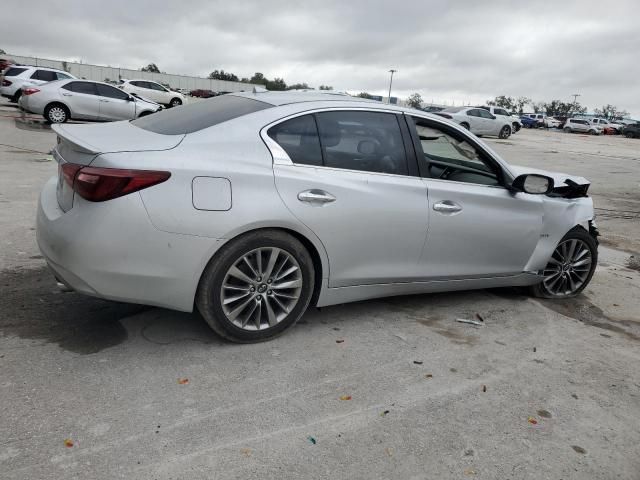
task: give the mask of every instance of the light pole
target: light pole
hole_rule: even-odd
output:
[[[577,93],[570,95],[574,97],[574,100],[572,104],[572,109],[571,116],[573,116],[573,109],[574,111],[577,105],[577,97],[581,96],[581,94]]]
[[[390,105],[391,101],[391,91],[393,78],[393,74],[398,71],[394,69],[390,69],[389,72],[391,73],[390,80],[388,98],[388,102]]]

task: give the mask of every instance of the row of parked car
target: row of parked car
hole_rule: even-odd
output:
[[[18,104],[24,111],[41,115],[51,123],[62,123],[71,119],[84,120],[102,120],[106,121],[134,119],[156,112],[162,109],[181,105],[187,100],[183,94],[169,89],[155,82],[144,80],[124,80],[117,87],[107,83],[78,79],[68,72],[50,68],[21,65],[7,66],[0,78],[0,94]]]
[[[529,113],[523,115],[521,118],[523,125],[528,128],[557,128],[562,129],[568,133],[576,132],[580,133],[599,134],[623,134],[627,124],[610,121],[604,118],[576,117],[548,116],[541,113]]]

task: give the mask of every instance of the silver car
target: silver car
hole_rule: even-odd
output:
[[[22,88],[22,94],[19,99],[19,106],[25,111],[42,115],[49,123],[63,123],[71,119],[82,120],[110,121],[135,119],[158,111],[163,107],[159,104],[125,92],[106,83],[84,80],[72,79],[51,82],[36,86],[30,85]]]
[[[37,239],[42,252],[59,281],[78,292],[114,300],[154,305],[189,312],[196,308],[215,331],[231,341],[248,342],[270,339],[295,323],[310,305],[322,306],[386,296],[506,286],[528,286],[538,297],[563,298],[579,294],[589,282],[597,262],[597,232],[585,178],[511,166],[466,129],[435,115],[348,97],[307,92],[230,93],[131,121],[97,125],[56,125],[58,174],[43,187],[37,215]]]
[[[513,119],[509,116],[495,115],[481,107],[449,107],[435,113],[437,115],[446,118],[457,123],[473,133],[480,136],[485,135],[496,136],[502,139],[508,138],[512,133],[512,125]]]

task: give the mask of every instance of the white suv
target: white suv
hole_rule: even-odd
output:
[[[22,86],[37,86],[52,81],[75,78],[74,76],[66,72],[59,70],[50,68],[29,66],[10,66],[4,73],[0,86],[0,94],[14,102],[17,102],[22,93]]]
[[[596,125],[602,128],[603,129],[606,127],[614,128],[618,133],[622,133],[622,131],[624,127],[622,124],[616,123],[611,122],[605,119],[599,118],[591,118],[590,121],[592,125]]]
[[[488,111],[492,114],[496,116],[502,117],[506,117],[506,120],[510,121],[511,125],[512,133],[518,132],[522,128],[522,124],[520,119],[517,115],[513,115],[504,108],[495,106],[484,106],[478,107]]]
[[[582,118],[569,118],[566,122],[563,129],[567,133],[571,133],[575,132],[582,133],[586,133],[594,135],[598,135],[602,132],[602,128],[598,125],[591,124],[589,120]]]
[[[182,93],[170,90],[159,84],[158,83],[146,80],[126,80],[117,87],[129,93],[134,93],[144,98],[169,107],[179,106],[185,103],[185,97]]]

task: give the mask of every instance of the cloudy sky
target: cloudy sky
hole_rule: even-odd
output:
[[[110,1],[71,0],[49,1],[29,0],[27,12],[16,21],[3,22],[0,48],[10,53],[135,68],[154,62],[165,72],[205,76],[216,68],[249,77],[258,70],[268,77],[283,77],[287,83],[307,82],[311,87],[326,83],[338,90],[387,94],[390,67],[398,70],[394,78],[393,94],[403,97],[417,91],[426,102],[478,103],[498,95],[527,96],[539,101],[558,99],[569,101],[572,93],[581,93],[580,101],[591,109],[610,102],[640,118],[640,27],[640,3],[636,0],[529,1],[425,0],[381,1],[370,0],[278,1],[264,0]]]

